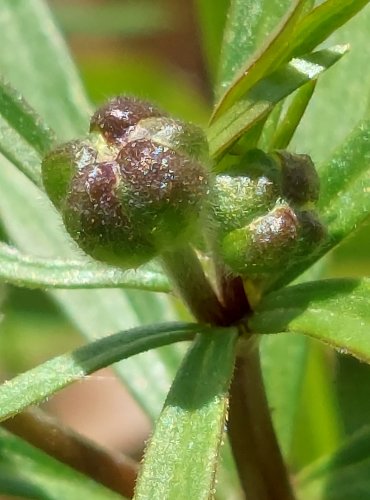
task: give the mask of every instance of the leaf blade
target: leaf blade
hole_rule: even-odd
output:
[[[15,248],[0,242],[0,278],[10,284],[31,288],[66,288],[71,289],[86,288],[124,287],[152,291],[167,292],[171,289],[167,277],[152,266],[143,266],[139,269],[126,271],[85,259],[76,260],[39,259],[22,253]]]
[[[353,279],[331,279],[291,286],[268,295],[262,300],[250,322],[250,328],[258,333],[276,333],[287,331],[301,333],[317,339],[337,349],[344,353],[348,353],[366,362],[370,362],[370,338],[368,334],[370,325],[370,310],[368,306],[370,298],[370,279],[359,280]]]
[[[236,12],[231,11],[229,19],[231,25],[236,21],[241,21],[241,28],[244,32],[246,18],[251,24],[249,30],[252,35],[248,46],[245,40],[245,33],[241,36],[244,43],[240,43],[239,37],[235,36],[234,28],[231,29],[232,34],[228,33],[228,27],[225,31],[225,42],[223,50],[227,54],[241,53],[236,63],[224,55],[219,87],[224,91],[217,102],[211,119],[211,123],[241,98],[260,80],[290,58],[286,57],[286,47],[295,25],[300,17],[307,7],[307,0],[298,0],[279,2],[268,2],[267,6],[261,7],[261,1],[257,7],[243,1],[236,0],[232,5]],[[253,55],[253,51],[258,45],[258,38],[253,37],[254,32],[258,26],[261,19],[267,21],[270,29],[276,26],[276,30],[260,49]],[[262,30],[262,39],[265,39],[266,31]],[[249,50],[240,51],[244,44]],[[252,56],[245,65],[245,57]],[[228,73],[232,76],[231,80],[227,77]],[[231,40],[230,48],[229,45],[227,40]],[[235,42],[237,49],[233,48]]]
[[[135,495],[136,499],[185,499],[190,498],[207,499],[213,490],[215,482],[215,468],[224,429],[227,405],[227,393],[235,358],[236,330],[224,330],[220,332],[215,331],[209,336],[200,336],[196,340],[177,375],[157,424],[156,429],[145,455],[145,460]],[[166,475],[161,474],[166,469]]]
[[[207,331],[207,328],[192,323],[169,323],[135,328],[108,336],[81,347],[70,353],[56,357],[6,382],[0,386],[0,421],[4,420],[19,412],[28,406],[40,402],[62,388],[101,368],[144,351],[163,345],[175,342],[190,340],[198,331]]]
[[[228,110],[223,116],[210,127],[208,136],[211,156],[215,157],[219,156],[243,134],[264,119],[272,110],[277,103],[298,88],[310,81],[315,79],[324,71],[340,59],[347,50],[347,46],[338,46],[328,50],[319,51],[303,58],[295,59],[258,83],[246,98],[240,101]]]

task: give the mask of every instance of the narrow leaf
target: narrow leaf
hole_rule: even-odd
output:
[[[78,76],[67,50],[65,44],[57,30],[47,5],[43,0],[2,0],[1,5],[0,28],[0,38],[1,46],[8,49],[0,51],[0,62],[1,72],[15,89],[16,87],[31,105],[56,132],[60,140],[67,138],[72,138],[76,135],[87,130],[87,114],[89,107]]]
[[[8,418],[30,405],[40,402],[64,387],[99,369],[136,354],[162,345],[191,339],[198,331],[207,331],[207,328],[192,323],[169,323],[135,328],[106,337],[81,347],[67,354],[52,359],[4,383],[0,388],[0,421]]]
[[[370,0],[351,0],[350,2],[341,0],[327,0],[319,5],[302,19],[296,26],[293,36],[293,39],[289,45],[289,56],[305,54],[311,51],[317,46],[324,41],[333,33],[361,10],[364,6],[368,4]]]
[[[369,306],[370,298],[370,280],[332,279],[306,283],[289,287],[267,295],[261,302],[250,321],[250,328],[257,333],[277,333],[287,331],[306,334],[336,348],[342,353],[348,353],[366,362],[370,362],[370,310]]]
[[[42,186],[40,167],[42,155],[49,150],[55,140],[53,132],[45,125],[41,119],[18,92],[0,78],[0,153],[2,154],[13,163],[28,177],[38,186]]]
[[[14,129],[21,137],[41,155],[46,153],[52,145],[55,139],[53,132],[47,127],[36,113],[28,104],[21,95],[8,84],[0,79],[0,113],[3,119],[6,120],[10,127]]]
[[[108,489],[53,459],[36,448],[26,443],[21,439],[9,433],[3,429],[0,429],[0,493],[35,500],[51,500],[88,498],[92,500],[118,500],[122,497]]]
[[[279,442],[281,448],[285,458],[288,458],[291,450],[292,442],[303,383],[306,369],[308,344],[307,339],[303,336],[293,336],[289,334],[281,334],[279,335],[269,335],[262,338],[260,347],[262,371],[272,418]],[[289,359],[289,363],[285,363],[283,359]]]
[[[225,32],[226,47],[223,48],[223,67],[220,78],[223,92],[215,108],[211,121],[214,121],[240,99],[260,80],[283,63],[288,62],[287,49],[294,27],[307,6],[307,0],[303,0],[263,2],[248,2],[237,0],[232,3],[230,18],[230,23]],[[253,35],[255,31],[260,29],[259,38],[265,40],[266,35],[265,22],[268,27],[267,33],[281,20],[273,34],[246,64],[240,60],[240,56],[234,56],[234,53],[238,54],[242,46],[248,49],[240,51],[243,58],[253,52],[248,50],[258,48],[257,40]],[[245,19],[250,19],[250,26],[245,26]],[[250,34],[252,35],[249,45],[247,41]],[[232,82],[226,77],[231,73]]]
[[[219,156],[239,138],[242,134],[251,129],[267,116],[277,103],[303,85],[310,81],[318,78],[318,76],[340,59],[347,50],[347,46],[339,46],[331,49],[316,52],[303,58],[295,59],[258,83],[245,98],[234,105],[218,120],[210,127],[209,132],[210,152],[213,157]]]
[[[215,489],[215,474],[219,451],[223,438],[227,407],[227,395],[234,364],[237,333],[232,329],[224,329],[209,335],[199,336],[196,340],[178,373],[169,394],[146,453],[141,475],[138,482],[135,498],[157,500],[168,499],[185,500],[192,498],[200,500],[210,498]]]
[[[135,270],[124,271],[114,267],[87,260],[66,260],[40,259],[22,253],[15,248],[0,242],[0,278],[7,283],[32,288],[97,288],[114,287],[133,288],[152,291],[168,292],[170,288],[168,280],[164,274],[152,265],[147,265]]]
[[[297,92],[280,122],[271,141],[270,149],[287,149],[310,101],[315,89],[317,81],[316,80],[312,80],[300,88]]]
[[[366,427],[358,432],[346,442],[334,453],[309,466],[299,474],[297,483],[299,498],[315,498],[329,500],[345,500],[349,499],[366,500],[370,489],[370,478],[369,474],[370,460],[370,427]]]

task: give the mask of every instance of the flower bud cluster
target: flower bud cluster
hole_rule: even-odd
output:
[[[127,97],[117,97],[98,109],[91,119],[90,134],[86,140],[69,142],[58,147],[47,155],[42,164],[42,171],[44,186],[51,200],[61,213],[66,229],[84,251],[96,259],[126,268],[135,267],[153,258],[165,250],[173,248],[190,239],[195,232],[209,191],[209,175],[204,160],[208,155],[207,142],[201,129],[166,116],[162,111],[148,103]]]
[[[325,236],[325,231],[314,211],[314,204],[319,194],[319,180],[314,166],[309,156],[289,153],[285,151],[277,151],[268,155],[259,150],[251,150],[237,165],[226,174],[218,175],[214,183],[212,206],[212,215],[217,227],[214,246],[231,272],[254,281],[263,282],[270,281],[290,263],[313,251],[315,247],[321,243]]]

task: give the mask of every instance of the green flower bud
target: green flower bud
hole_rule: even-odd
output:
[[[140,120],[151,117],[160,117],[166,114],[148,102],[131,97],[125,96],[119,96],[110,100],[96,111],[92,117],[90,123],[90,132],[98,132],[102,134],[108,144],[119,144],[123,142],[127,134]]]
[[[63,199],[69,188],[73,176],[81,169],[95,161],[97,153],[91,145],[85,142],[79,141],[72,141],[59,146],[46,155],[42,163],[42,175],[44,186],[49,197],[56,207],[60,208]]]
[[[136,267],[165,251],[187,242],[197,232],[199,220],[208,194],[209,177],[208,169],[196,159],[204,154],[205,138],[198,128],[183,124],[170,118],[141,118],[142,104],[134,100],[131,108],[128,99],[117,98],[94,115],[92,123],[98,124],[103,136],[92,135],[89,142],[75,142],[72,149],[69,144],[50,154],[44,161],[42,167],[45,187],[48,193],[53,193],[52,200],[61,212],[66,229],[86,253],[99,260],[124,267]],[[122,120],[118,123],[112,110],[118,101]],[[82,161],[80,157],[86,146],[92,155]],[[59,161],[61,150],[63,161]],[[66,149],[69,155],[63,155]],[[107,123],[102,119],[105,115]]]
[[[285,151],[276,151],[273,156],[277,159],[281,169],[281,193],[283,197],[298,204],[303,204],[307,202],[313,202],[317,201],[319,194],[319,178],[314,165],[310,157],[304,154],[295,154]]]
[[[247,226],[230,232],[221,242],[221,254],[225,262],[234,273],[250,279],[265,279],[282,266],[295,246],[299,236],[299,221],[293,209],[287,204],[279,204],[266,215],[257,218]]]
[[[295,210],[285,202],[280,201],[268,214],[257,218],[244,228],[237,229],[231,232],[222,239],[220,252],[225,262],[230,268],[232,272],[250,280],[259,281],[267,281],[280,274],[286,265],[294,260],[298,260],[312,252],[322,243],[326,235],[325,229],[312,211],[301,211]]]
[[[157,144],[171,149],[177,152],[191,157],[199,161],[209,163],[209,155],[208,144],[202,129],[191,124],[185,123],[175,119],[166,117],[155,118],[146,118],[139,121],[136,127],[131,130],[125,139],[129,142],[139,140],[150,140]]]
[[[212,194],[212,216],[218,227],[219,234],[223,235],[235,229],[246,226],[254,218],[265,213],[273,207],[280,195],[279,170],[275,162],[267,155],[259,150],[252,150],[232,169],[226,174],[218,175],[214,182]]]

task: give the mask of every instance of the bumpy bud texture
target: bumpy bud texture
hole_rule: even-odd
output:
[[[60,209],[63,200],[69,189],[72,178],[77,172],[96,160],[97,153],[93,147],[88,143],[80,141],[71,141],[56,148],[45,157],[42,164],[42,173],[44,186],[49,197],[56,207]]]
[[[78,154],[86,146],[75,142],[74,148],[68,147],[69,156],[63,157],[63,161],[55,162],[65,150],[63,146],[47,157],[43,163],[43,180],[48,193],[57,192],[51,199],[61,211],[66,229],[86,253],[99,260],[127,268],[136,267],[166,250],[173,248],[190,239],[194,235],[208,191],[208,170],[197,158],[203,155],[206,142],[204,136],[198,128],[182,124],[176,120],[152,117],[155,112],[153,107],[137,100],[131,101],[126,98],[117,98],[96,112],[92,120],[92,130],[100,130],[108,145],[105,149],[98,146],[88,161],[80,162]],[[197,156],[188,153],[187,144],[196,145]],[[65,181],[63,185],[57,180],[61,177]],[[176,139],[172,148],[171,137]],[[95,135],[90,140],[97,140]],[[115,141],[114,147],[109,146]]]
[[[139,100],[131,97],[122,96],[118,96],[109,101],[95,112],[90,121],[90,132],[100,132],[109,144],[119,144],[123,141],[128,132],[142,120],[146,118],[164,116],[165,113],[146,101]]]
[[[298,204],[303,204],[307,202],[313,202],[317,201],[319,194],[319,178],[314,165],[311,159],[308,155],[290,153],[286,151],[276,151],[275,154],[281,167],[282,185],[282,196],[289,200]]]
[[[287,252],[293,249],[298,238],[299,227],[297,218],[295,213],[287,204],[283,204],[276,207],[266,215],[257,218],[247,226],[233,231],[226,236],[222,242],[222,254],[225,261],[230,267],[233,272],[252,279],[267,277],[279,267],[286,259]]]

